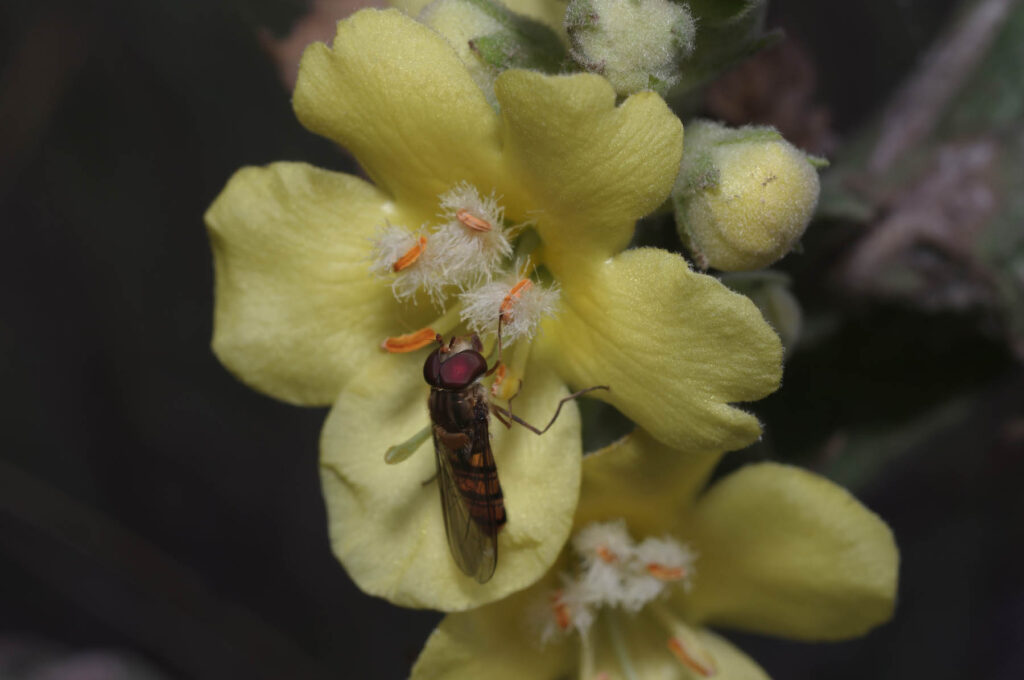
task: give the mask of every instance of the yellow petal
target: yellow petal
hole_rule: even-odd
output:
[[[713,277],[693,273],[681,257],[654,248],[627,251],[608,261],[593,266],[575,265],[571,276],[562,277],[563,295],[558,317],[545,322],[538,349],[548,352],[564,379],[576,389],[592,385],[610,385],[610,392],[595,391],[594,396],[604,399],[664,443],[685,451],[728,450],[742,448],[756,439],[761,429],[755,417],[727,404],[759,399],[777,388],[781,373],[781,343],[750,299],[730,291]]]
[[[713,452],[683,452],[665,446],[642,430],[638,429],[629,435],[605,448],[588,455],[584,459],[581,489],[575,524],[579,528],[592,522],[628,518],[629,528],[635,537],[662,535],[672,530],[683,512],[689,509],[721,456]]]
[[[384,597],[399,605],[452,611],[469,608],[501,598],[536,581],[552,565],[569,533],[577,499],[582,455],[578,409],[569,403],[554,426],[541,437],[520,427],[508,431],[495,419],[491,419],[492,447],[504,494],[508,522],[499,535],[498,566],[491,581],[482,585],[461,573],[451,556],[445,536],[437,483],[430,480],[436,468],[430,442],[402,463],[389,465],[384,462],[385,450],[414,434],[428,423],[427,398],[429,390],[421,375],[425,353],[377,356],[364,361],[364,369],[345,386],[326,422],[322,439],[322,480],[333,549],[357,585],[367,593]],[[515,413],[530,422],[545,424],[559,399],[568,391],[554,373],[532,363],[527,370],[521,394],[514,400]]]
[[[557,587],[556,577],[550,575],[533,587],[503,600],[475,610],[448,615],[431,635],[412,670],[411,680],[476,680],[481,677],[496,680],[553,680],[569,677],[583,677],[579,636],[575,631],[540,644],[541,628],[549,593]],[[606,611],[597,616],[589,631],[593,667],[588,678],[605,677],[609,680],[625,680],[630,677],[646,680],[693,680],[700,677],[670,649],[669,639],[674,636],[685,640],[688,652],[700,662],[713,664],[715,680],[770,680],[761,668],[727,640],[705,629],[693,627],[678,619],[668,626],[647,611],[634,615]],[[633,675],[628,677],[623,671],[623,662],[628,663]]]
[[[353,153],[372,178],[398,202],[418,209],[423,221],[436,214],[438,195],[467,180],[484,193],[500,192],[498,118],[458,57],[441,36],[396,10],[363,10],[340,22],[332,49],[319,42],[308,47],[302,58],[293,103],[298,118],[309,129],[332,139]]]
[[[638,93],[616,108],[614,91],[605,79],[595,75],[548,76],[514,69],[499,76],[494,89],[501,105],[505,139],[505,157],[511,176],[517,177],[530,198],[529,217],[534,220],[544,243],[543,261],[561,279],[562,261],[583,257],[603,259],[625,247],[632,236],[636,220],[657,208],[667,197],[677,173],[682,150],[683,126],[658,95],[651,92]]]
[[[697,504],[692,519],[692,542],[700,553],[694,590],[681,600],[691,620],[806,640],[833,640],[859,635],[890,618],[893,610],[897,578],[898,554],[891,532],[883,521],[842,488],[820,476],[795,467],[764,463],[745,467],[714,485]]]
[[[446,616],[428,639],[411,672],[411,680],[547,680],[562,678],[572,669],[576,660],[575,642],[569,638],[552,641],[541,647],[540,628],[529,625],[533,608],[545,602],[541,587],[534,587],[488,606]]]
[[[206,214],[215,261],[216,286],[213,349],[222,362],[245,383],[278,398],[299,404],[320,405],[331,403],[352,368],[368,356],[377,354],[381,339],[401,329],[396,326],[396,306],[387,283],[369,273],[370,238],[376,225],[397,215],[380,191],[358,178],[297,163],[277,163],[263,168],[249,167],[238,170]]]
[[[696,629],[696,634],[700,642],[709,655],[714,658],[717,671],[713,678],[717,680],[770,680],[764,670],[744,653],[727,640],[706,629]]]
[[[670,627],[646,610],[634,617],[620,612],[612,614],[606,611],[597,617],[590,631],[595,657],[594,676],[579,674],[579,677],[605,677],[609,680],[697,680],[708,677],[718,680],[769,680],[763,670],[743,653],[726,640],[706,630],[688,625],[680,620],[675,620]],[[682,642],[685,658],[672,651],[669,641],[671,637]],[[625,671],[627,663],[631,674]]]

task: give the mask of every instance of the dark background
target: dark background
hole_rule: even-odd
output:
[[[185,0],[34,2],[6,0],[0,8],[0,589],[0,665],[12,677],[31,677],[32,668],[106,649],[134,667],[131,677],[242,678],[403,678],[439,616],[402,610],[363,595],[352,585],[329,551],[316,467],[319,429],[326,411],[285,406],[243,387],[210,354],[213,269],[201,215],[234,169],[290,158],[352,172],[347,158],[294,121],[287,92],[257,36],[265,29],[282,35],[304,7],[299,0],[256,3]],[[881,305],[846,313],[833,340],[793,356],[782,391],[761,406],[773,457],[797,459],[846,483],[892,525],[904,554],[896,619],[859,641],[818,646],[733,635],[775,678],[1020,678],[1024,672],[1024,580],[1020,556],[1024,423],[1021,373],[1001,342],[967,318]],[[953,3],[919,0],[853,3],[777,0],[770,17],[807,49],[818,71],[817,100],[827,106],[840,139],[867,123],[943,26]],[[820,452],[838,427],[907,427],[934,409],[948,409],[942,427],[890,443],[892,454],[853,475]],[[797,277],[797,290],[811,309],[840,305],[809,268]]]

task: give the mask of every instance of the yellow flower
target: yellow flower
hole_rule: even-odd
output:
[[[412,680],[515,679],[543,680],[572,677],[586,680],[715,678],[752,680],[768,678],[753,660],[704,626],[720,626],[808,641],[842,639],[857,636],[892,617],[899,556],[888,526],[839,486],[803,469],[774,463],[751,464],[703,489],[720,455],[686,454],[664,446],[640,431],[586,458],[573,541],[549,573],[538,584],[501,602],[472,611],[448,615],[431,635],[412,672]]]
[[[460,572],[448,552],[434,473],[433,455],[424,450],[396,466],[384,463],[384,452],[429,424],[422,368],[426,353],[385,353],[379,347],[409,344],[402,335],[429,329],[448,335],[481,325],[492,339],[500,306],[511,309],[504,388],[522,383],[514,412],[530,422],[545,424],[568,387],[612,386],[602,397],[670,445],[737,449],[760,435],[756,418],[728,404],[758,399],[778,386],[780,342],[751,303],[709,277],[693,273],[678,255],[652,249],[625,251],[637,219],[655,209],[668,196],[681,156],[682,126],[657,95],[642,92],[616,107],[614,90],[598,75],[547,76],[525,71],[506,71],[496,80],[497,114],[444,38],[396,11],[365,10],[340,23],[333,48],[314,43],[303,57],[293,101],[300,122],[351,151],[374,183],[295,162],[238,171],[207,213],[216,266],[215,352],[224,364],[248,385],[294,404],[333,405],[321,441],[322,477],[333,549],[360,588],[403,605],[459,610],[497,599],[531,584],[552,564],[568,535],[578,492],[581,458],[578,411],[570,404],[546,435],[492,425],[494,451],[509,520],[499,535],[499,564],[493,578],[482,586]],[[535,233],[540,246],[526,260],[511,253],[523,228]],[[503,293],[486,289],[518,272],[537,285]],[[480,295],[493,299],[489,316]]]

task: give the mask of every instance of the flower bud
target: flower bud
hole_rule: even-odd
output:
[[[772,127],[747,127],[734,130],[710,121],[695,121],[688,125],[681,168],[673,194],[677,226],[683,240],[689,247],[698,266],[729,271],[749,271],[765,267],[780,259],[792,249],[802,235],[813,214],[819,194],[819,179],[815,168],[821,161],[809,157],[784,140]]]
[[[624,96],[641,90],[652,89],[663,94],[680,79],[679,62],[693,51],[696,26],[687,6],[666,0],[572,0],[567,7],[565,25],[572,45],[571,56],[587,70],[605,75],[618,94]]]

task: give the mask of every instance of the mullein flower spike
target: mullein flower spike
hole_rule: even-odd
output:
[[[314,43],[303,56],[293,102],[299,121],[351,151],[373,182],[295,162],[239,170],[206,214],[217,266],[214,350],[228,368],[254,388],[299,405],[333,405],[321,439],[321,466],[332,548],[360,588],[402,605],[457,611],[489,602],[529,586],[551,566],[568,537],[577,498],[582,456],[578,410],[571,402],[546,435],[492,425],[492,446],[509,519],[498,535],[498,569],[485,585],[464,576],[449,554],[436,485],[433,455],[414,446],[429,423],[423,365],[433,339],[476,331],[493,348],[499,314],[504,322],[504,368],[483,379],[496,400],[514,397],[514,414],[531,423],[546,424],[559,400],[574,389],[607,384],[612,390],[595,393],[668,444],[695,449],[740,448],[760,436],[757,418],[729,404],[757,400],[777,387],[782,347],[754,305],[713,278],[692,272],[681,256],[654,249],[626,250],[637,220],[663,203],[672,187],[682,153],[682,126],[657,94],[640,92],[617,105],[615,91],[597,75],[548,76],[512,68],[494,80],[495,108],[451,45],[436,32],[397,11],[364,10],[341,22],[332,47]]]

